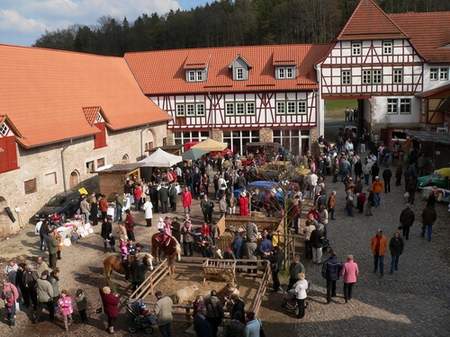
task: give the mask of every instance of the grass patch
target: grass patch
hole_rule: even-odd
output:
[[[326,118],[337,119],[337,118],[344,119],[344,112],[346,108],[346,107],[353,108],[357,107],[357,100],[349,99],[338,99],[334,100],[325,100],[325,116]]]

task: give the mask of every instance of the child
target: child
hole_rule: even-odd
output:
[[[87,313],[87,299],[82,289],[77,289],[76,294],[76,301],[77,307],[81,322],[83,323],[87,323],[88,322]]]
[[[63,317],[65,329],[67,332],[69,329],[68,327],[70,323],[71,325],[72,319],[72,315],[73,311],[72,304],[72,300],[70,296],[68,295],[67,290],[61,290],[61,295],[58,301],[58,309]]]
[[[364,205],[366,201],[366,194],[363,192],[362,192],[358,194],[357,199],[357,207],[359,211],[359,213],[363,213],[364,207]]]
[[[119,249],[121,256],[123,264],[124,263],[127,261],[128,253],[128,246],[126,241],[122,238],[121,237],[119,244]]]

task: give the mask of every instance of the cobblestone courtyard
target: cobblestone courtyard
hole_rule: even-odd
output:
[[[398,217],[404,206],[402,197],[403,189],[394,187],[392,193],[382,196],[382,206],[374,211],[373,217],[356,214],[354,218],[347,217],[343,212],[344,192],[342,183],[332,184],[328,181],[328,190],[336,189],[338,193],[337,220],[329,223],[329,239],[339,258],[344,259],[347,254],[353,254],[360,267],[360,279],[354,290],[354,299],[346,305],[342,296],[342,282],[338,282],[338,297],[329,305],[325,304],[325,282],[321,276],[321,267],[306,263],[307,277],[311,284],[309,306],[305,318],[300,321],[281,311],[281,295],[269,293],[261,308],[260,316],[263,320],[267,337],[321,336],[368,337],[450,336],[450,318],[449,215],[443,204],[437,204],[438,220],[433,229],[433,239],[431,244],[420,238],[420,216],[424,203],[417,194],[415,207],[416,219],[411,236],[400,259],[399,271],[391,276],[387,271],[382,279],[372,273],[372,258],[369,247],[369,243],[377,228],[382,228],[389,237],[398,226]],[[84,326],[76,324],[71,327],[70,336],[106,336],[103,326],[102,317],[94,312],[100,305],[96,288],[104,282],[100,266],[103,255],[101,239],[97,234],[82,240],[78,245],[63,250],[63,260],[58,264],[62,271],[61,287],[73,292],[78,287],[85,288],[91,301],[91,320],[89,325]],[[65,336],[61,326],[46,322],[33,325],[24,313],[18,313],[18,326],[12,329],[0,323],[0,336]],[[28,228],[20,235],[2,243],[2,257],[6,259],[24,255],[35,256],[40,253],[37,249],[37,239]],[[136,234],[140,241],[148,246],[150,235],[148,228],[136,226]],[[116,336],[127,336],[125,318],[121,318]],[[178,325],[174,336],[182,336],[187,325]],[[194,205],[194,220],[200,220],[197,200]],[[142,214],[137,214],[138,223],[143,223]],[[391,260],[388,256],[385,261],[385,270]]]

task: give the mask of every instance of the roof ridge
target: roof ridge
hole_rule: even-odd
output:
[[[419,15],[438,14],[450,14],[450,11],[407,11],[407,12],[389,13],[385,13],[389,16],[395,16],[412,15],[410,14]]]
[[[0,43],[0,47],[17,48],[21,49],[38,50],[39,50],[64,53],[75,54],[87,56],[106,58],[121,59],[123,59],[123,56],[119,56],[105,55],[98,54],[86,52],[76,51],[67,50],[63,49],[49,48],[44,47],[28,46],[18,45],[12,44]]]

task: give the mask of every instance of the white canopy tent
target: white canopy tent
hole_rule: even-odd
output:
[[[138,162],[140,165],[140,167],[159,167],[168,168],[177,164],[177,163],[182,162],[182,157],[168,153],[163,150],[159,148],[149,156]]]

